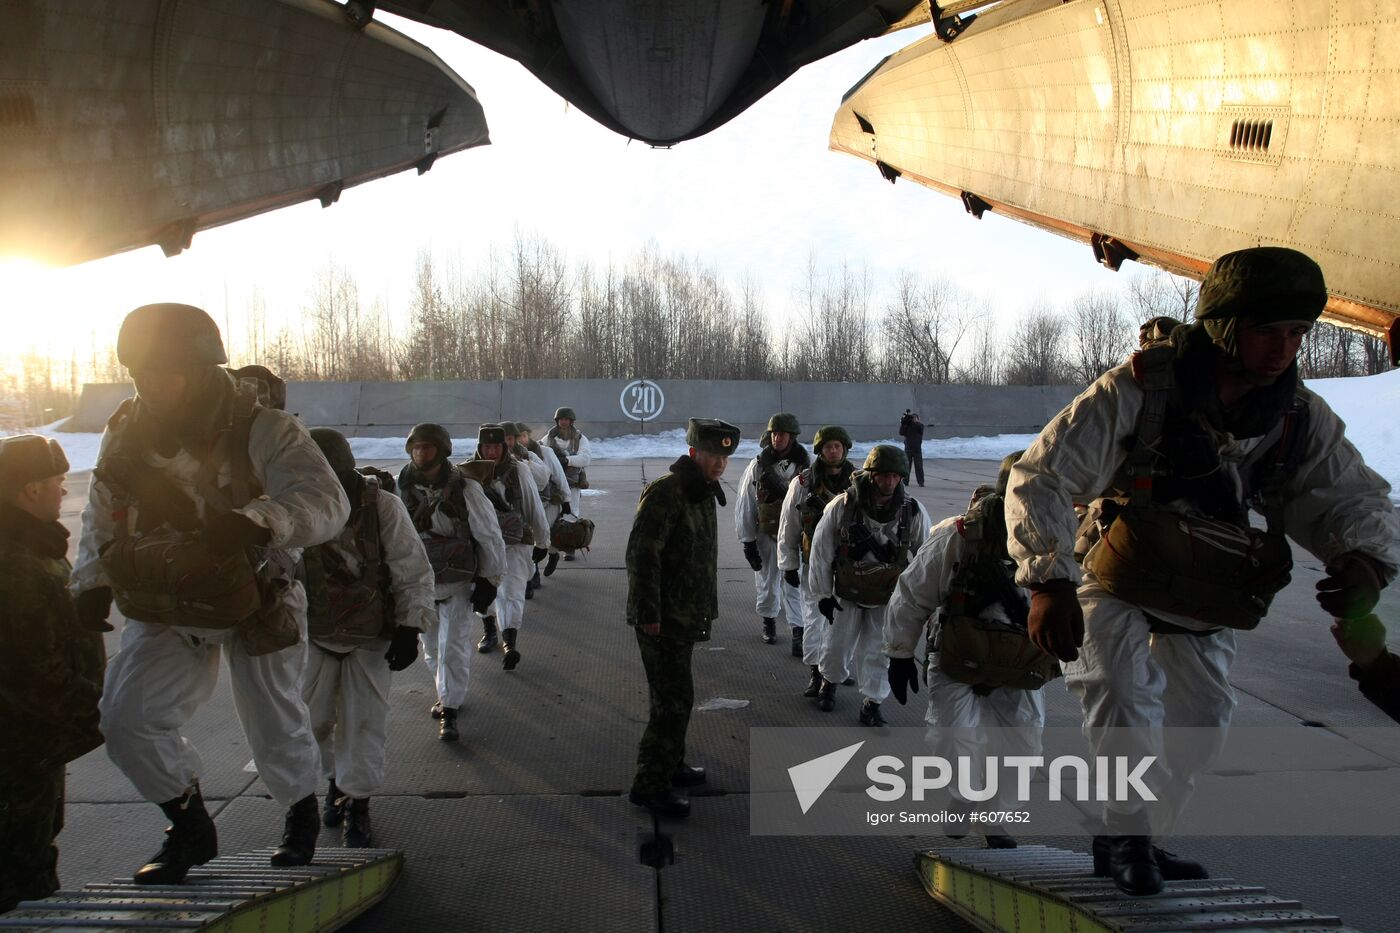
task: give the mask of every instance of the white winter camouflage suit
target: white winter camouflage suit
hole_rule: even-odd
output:
[[[439,702],[446,708],[457,709],[464,703],[468,690],[476,614],[472,611],[470,601],[471,581],[435,584],[436,617],[424,626],[421,640],[425,664],[434,678]],[[484,578],[499,586],[506,564],[505,548],[493,506],[476,480],[467,477],[462,490],[467,509],[469,530],[475,546],[477,563],[476,576]],[[457,534],[453,519],[435,507],[430,525],[433,533],[448,536]],[[418,483],[415,490],[426,499],[439,499],[443,488]],[[443,469],[454,469],[453,464],[444,462]]]
[[[568,468],[586,469],[591,463],[591,450],[588,438],[574,425],[573,430],[578,441],[579,449],[573,453],[568,453],[573,441],[558,437],[549,438],[548,432],[540,445],[543,447],[549,447],[559,460],[568,457]],[[563,488],[567,490],[570,500],[571,512],[576,517],[582,518],[581,503],[581,489],[569,485],[565,476]],[[560,467],[561,473],[564,468],[561,461]]]
[[[180,797],[203,770],[198,752],[179,731],[215,689],[220,653],[227,661],[236,713],[244,729],[258,771],[276,802],[286,808],[315,791],[318,775],[318,751],[299,686],[306,655],[306,594],[300,582],[286,588],[282,597],[298,618],[303,637],[299,644],[267,655],[249,656],[236,632],[174,627],[127,620],[121,634],[120,649],[107,668],[101,707],[101,724],[110,757],[147,800],[160,803]],[[268,546],[298,557],[301,549],[331,539],[347,519],[349,508],[340,484],[318,447],[297,418],[279,410],[259,409],[250,426],[249,450],[252,472],[264,493],[237,511],[270,532]],[[77,591],[110,585],[98,557],[101,547],[115,537],[110,489],[93,477],[73,579]],[[161,473],[194,501],[201,519],[207,506],[195,485],[200,463],[183,448],[171,459],[148,451],[143,463]],[[222,486],[231,479],[231,466],[225,462],[216,481]],[[111,443],[111,432],[104,432],[99,460]]]
[[[858,688],[865,699],[881,704],[889,695],[888,664],[883,648],[883,633],[888,606],[863,606],[841,597],[836,597],[842,608],[835,612],[819,663],[821,674],[827,682],[839,685],[851,675],[849,665],[854,662]],[[847,508],[861,509],[853,489],[834,498],[827,506],[814,531],[808,578],[813,596],[818,600],[836,595],[833,562],[837,555],[844,512]],[[921,505],[904,491],[907,499],[914,507],[909,526],[911,555],[921,547],[926,537],[929,521]],[[865,522],[877,544],[887,544],[898,540],[899,515],[886,524],[879,524],[862,509],[857,520]],[[860,566],[879,564],[875,558],[868,554],[856,562]]]
[[[350,798],[367,798],[379,792],[384,772],[386,732],[391,674],[386,654],[390,639],[386,636],[358,646],[316,637],[309,651],[303,690],[320,753],[323,778],[334,781],[340,791]],[[436,622],[433,572],[420,538],[400,497],[381,490],[375,497],[382,560],[388,568],[396,625],[423,630]],[[322,548],[335,548],[349,573],[360,574],[363,561],[356,532],[347,525]]]
[[[777,566],[780,574],[789,570],[799,570],[801,583],[797,593],[801,621],[804,628],[802,647],[804,664],[819,665],[829,627],[818,609],[818,600],[812,591],[809,579],[810,566],[803,564],[801,550],[802,528],[801,509],[810,496],[810,488],[802,482],[804,472],[800,472],[790,482],[783,502],[777,541]],[[823,469],[819,461],[813,468]]]
[[[760,458],[754,458],[746,468],[739,485],[739,496],[735,509],[735,525],[737,538],[741,543],[756,542],[762,565],[760,570],[754,572],[756,592],[756,613],[764,618],[785,619],[791,627],[802,628],[804,619],[801,595],[796,589],[784,585],[778,557],[778,539],[770,535],[760,533],[758,529],[758,472],[760,468]],[[802,469],[800,464],[788,459],[778,459],[772,466],[785,487],[790,487],[791,482]]]
[[[1065,665],[1066,685],[1082,699],[1086,732],[1097,754],[1107,727],[1133,727],[1114,734],[1115,754],[1156,755],[1169,775],[1154,792],[1164,804],[1159,832],[1167,832],[1189,798],[1196,775],[1210,766],[1222,748],[1236,700],[1228,676],[1236,648],[1235,631],[1227,628],[1208,635],[1177,634],[1152,636],[1143,609],[1110,596],[1086,573],[1078,591],[1085,618],[1085,637],[1079,660]],[[1006,503],[1010,555],[1018,562],[1017,583],[1023,585],[1060,578],[1081,582],[1081,571],[1073,556],[1078,523],[1072,504],[1091,502],[1107,488],[1126,459],[1124,440],[1135,434],[1146,394],[1126,363],[1106,373],[1053,419],[1012,469]],[[1298,393],[1311,410],[1300,463],[1284,490],[1286,534],[1324,563],[1353,549],[1379,560],[1391,578],[1400,562],[1400,524],[1388,497],[1389,485],[1365,464],[1354,446],[1343,437],[1344,424],[1322,399],[1300,386]],[[1240,465],[1264,438],[1237,439],[1223,433],[1218,447],[1223,464],[1239,485]],[[1207,727],[1216,731],[1214,741],[1164,742],[1163,726]],[[1211,627],[1185,617],[1155,611],[1151,614],[1169,623],[1199,632]]]
[[[950,678],[938,668],[937,658],[931,658],[927,671],[928,706],[925,718],[934,754],[953,762],[965,755],[974,763],[971,787],[985,787],[984,762],[986,756],[1040,755],[1045,715],[1044,694],[1039,690],[996,688],[985,696],[975,693],[972,686]],[[926,638],[925,628],[937,624],[937,612],[947,599],[957,568],[967,548],[956,515],[933,526],[923,546],[900,578],[889,604],[883,632],[884,652],[890,658],[921,658]],[[1003,780],[996,798],[987,807],[1002,810],[1016,809],[1014,787]],[[993,602],[979,614],[979,618],[1005,622],[1009,619],[1001,604]]]
[[[534,544],[504,544],[505,564],[497,597],[490,612],[495,615],[499,629],[521,629],[523,622],[526,583],[533,573],[532,552],[535,546],[546,547],[549,540],[549,529],[544,509],[528,463],[514,460],[511,467],[516,471],[521,496],[520,509],[526,524],[533,532]],[[501,479],[495,479],[492,483],[493,489],[502,499],[506,499],[506,485]]]

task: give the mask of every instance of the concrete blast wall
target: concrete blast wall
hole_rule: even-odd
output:
[[[905,408],[919,412],[926,426],[926,438],[1035,433],[1079,392],[1077,387],[1043,387],[815,383],[674,380],[641,386],[622,380],[522,380],[373,383],[289,382],[287,407],[311,426],[332,426],[351,436],[404,437],[415,423],[435,420],[457,437],[474,434],[480,423],[505,419],[525,421],[542,430],[550,425],[556,407],[572,406],[585,433],[596,438],[684,428],[687,417],[718,417],[735,422],[750,436],[762,432],[771,413],[786,410],[798,415],[805,435],[828,423],[844,425],[857,440],[893,438]],[[129,385],[88,384],[65,431],[99,432],[116,407],[133,392]],[[645,424],[628,413],[649,415]]]

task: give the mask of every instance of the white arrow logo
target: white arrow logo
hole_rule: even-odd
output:
[[[863,741],[788,768],[788,773],[803,814],[807,813],[865,742]]]

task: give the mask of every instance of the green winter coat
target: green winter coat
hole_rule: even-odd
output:
[[[105,652],[100,634],[80,629],[74,604],[67,588],[70,566],[64,555],[68,534],[58,523],[44,523],[11,506],[0,506],[0,625],[0,723],[0,771],[40,769],[64,765],[102,744],[98,708],[105,664]]]
[[[629,580],[627,614],[628,625],[660,623],[662,636],[683,641],[707,641],[718,612],[716,502],[726,502],[718,483],[706,481],[690,456],[682,456],[670,468],[671,472],[648,485],[642,493],[627,546],[626,559]]]

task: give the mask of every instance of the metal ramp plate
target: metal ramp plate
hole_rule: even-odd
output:
[[[1308,912],[1295,900],[1269,895],[1263,888],[1226,879],[1168,882],[1161,895],[1133,898],[1120,893],[1110,879],[1093,877],[1090,855],[1055,848],[1029,845],[1007,850],[940,849],[915,854],[915,866],[921,881],[935,899],[986,933],[1178,933],[1217,930],[1244,933],[1285,930],[1294,933],[1355,933],[1337,917]]]
[[[386,896],[402,871],[403,855],[399,850],[330,848],[319,850],[312,864],[293,868],[273,868],[269,863],[272,848],[218,858],[191,870],[184,884],[171,886],[137,885],[128,881],[89,884],[79,891],[60,891],[43,900],[22,902],[12,911],[0,916],[0,930],[59,931],[66,933],[124,933],[128,931],[209,931],[213,933],[322,933],[340,928]]]

